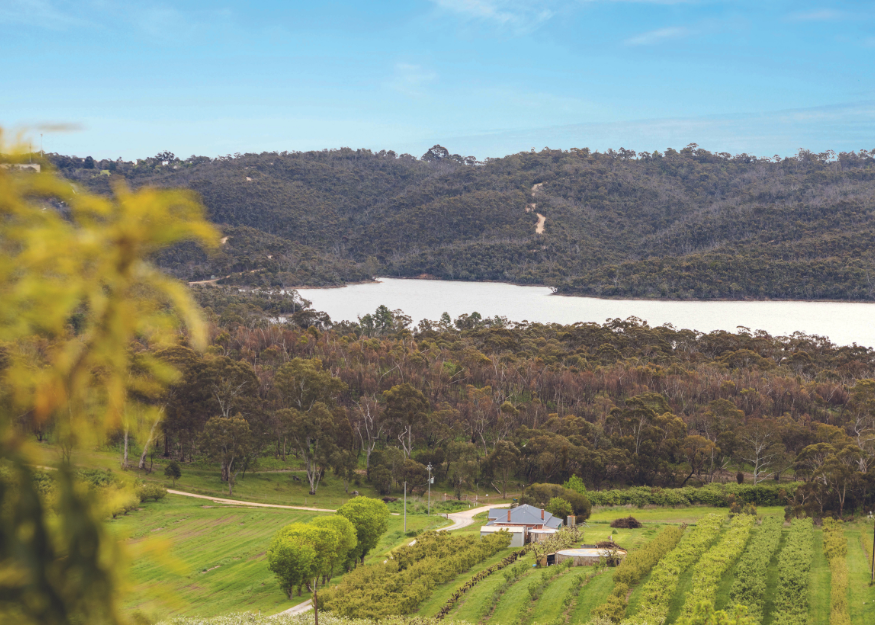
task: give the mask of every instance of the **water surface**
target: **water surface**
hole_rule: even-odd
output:
[[[796,331],[828,337],[840,346],[854,344],[875,348],[875,328],[871,322],[875,313],[875,303],[771,301],[674,301],[630,300],[556,296],[547,287],[521,286],[499,283],[380,278],[379,282],[332,289],[299,289],[300,294],[313,302],[314,308],[328,313],[333,320],[356,321],[358,317],[372,312],[380,305],[402,310],[417,323],[424,318],[435,320],[445,311],[454,318],[464,313],[478,312],[485,317],[499,315],[514,321],[571,324],[578,322],[604,323],[607,319],[635,317],[645,320],[652,326],[671,324],[676,327],[707,332],[719,329],[735,332],[740,325],[753,330],[763,329],[773,335],[789,335]]]

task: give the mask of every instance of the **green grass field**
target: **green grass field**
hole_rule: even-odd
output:
[[[215,505],[197,499],[169,495],[163,500],[142,505],[141,510],[108,523],[120,537],[137,544],[151,539],[159,552],[173,557],[185,570],[179,571],[156,558],[139,558],[133,564],[131,572],[133,587],[125,606],[154,619],[174,615],[212,616],[238,611],[273,613],[281,611],[309,598],[309,593],[289,601],[267,568],[265,552],[275,532],[288,523],[311,520],[320,513],[302,511]],[[389,550],[412,540],[402,532],[402,517],[391,516],[389,530],[365,563],[381,560]],[[447,525],[447,520],[435,516],[409,515],[408,530],[424,530]]]

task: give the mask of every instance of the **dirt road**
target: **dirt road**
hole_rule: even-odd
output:
[[[243,501],[202,495],[169,489],[166,490],[170,494],[179,495],[207,500],[216,503],[254,507],[272,508],[324,512],[335,512],[337,510],[312,507],[271,504]]]

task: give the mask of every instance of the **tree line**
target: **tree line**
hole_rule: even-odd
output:
[[[469,315],[410,326],[410,318],[382,307],[357,323],[332,323],[289,295],[307,314],[276,323],[257,303],[273,311],[271,297],[241,294],[233,315],[212,313],[210,346],[203,356],[179,345],[154,351],[150,355],[177,368],[182,375],[163,395],[151,399],[164,415],[151,439],[138,442],[171,459],[212,461],[229,488],[266,455],[301,464],[312,494],[329,471],[349,485],[366,478],[384,496],[399,492],[406,481],[415,493],[425,489],[430,464],[435,478],[459,495],[477,489],[506,493],[542,483],[560,483],[577,476],[591,492],[621,486],[674,487],[738,481],[754,485],[792,479],[803,485],[787,489],[785,501],[794,514],[838,514],[872,505],[875,494],[875,352],[869,348],[836,346],[824,338],[797,333],[786,338],[750,331],[702,333],[665,326],[654,328],[637,319],[571,325],[520,323]],[[232,291],[210,288],[211,302],[236,301]]]

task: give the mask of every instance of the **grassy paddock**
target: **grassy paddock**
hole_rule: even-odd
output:
[[[632,516],[643,523],[694,524],[703,517],[709,514],[727,514],[729,508],[701,506],[696,506],[676,508],[652,507],[639,508],[632,506],[619,506],[615,507],[601,507],[595,508],[588,522],[594,524],[609,523],[615,519]],[[783,515],[785,510],[781,507],[761,507],[756,510],[759,516]]]
[[[141,510],[109,522],[111,528],[129,541],[138,542],[151,538],[168,540],[168,553],[185,565],[185,572],[173,571],[161,562],[150,559],[134,561],[131,572],[133,588],[125,606],[154,618],[182,615],[212,616],[241,611],[272,613],[281,611],[309,598],[308,593],[289,601],[268,569],[265,552],[275,532],[288,523],[309,521],[320,514],[303,511],[214,505],[185,497],[168,495],[165,499],[144,505]],[[392,516],[389,522],[389,529],[367,562],[384,558],[387,551],[410,540],[401,530],[401,518]],[[408,517],[408,530],[428,529],[445,525],[445,519],[417,515]]]
[[[309,495],[309,486],[301,463],[291,455],[284,462],[271,456],[260,458],[257,468],[237,477],[233,495],[229,497],[227,483],[221,482],[219,465],[203,462],[181,463],[182,477],[174,483],[163,475],[167,460],[156,455],[151,473],[134,469],[129,471],[145,481],[158,483],[166,487],[197,494],[262,503],[316,507],[335,509],[351,498],[354,490],[365,496],[379,497],[377,491],[360,476],[357,483],[349,483],[349,494],[345,492],[343,481],[328,472],[320,483],[316,496]],[[482,505],[506,505],[510,500],[502,500],[498,494],[481,491],[474,501],[476,493],[465,495],[470,501],[457,502],[453,493],[436,484],[432,489],[432,512],[442,513],[456,511]],[[121,453],[114,450],[76,450],[72,463],[81,467],[120,470]],[[60,457],[58,447],[43,443],[39,448],[41,452],[41,463],[46,466],[56,466]],[[408,495],[408,513],[421,513],[427,506],[426,495]],[[136,468],[140,454],[129,452],[129,464]],[[404,507],[400,501],[392,504],[393,511],[401,513]],[[393,492],[391,497],[404,498],[400,492]]]

